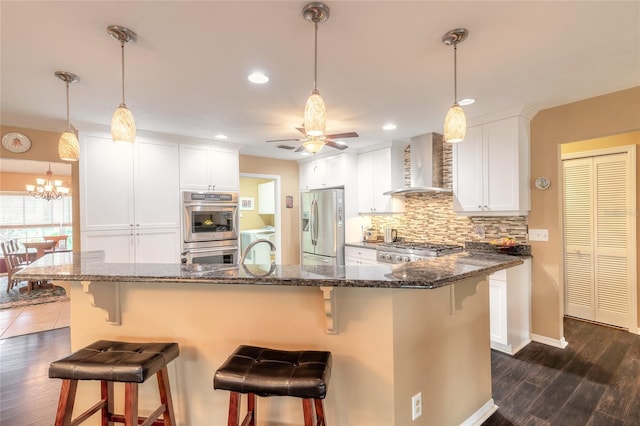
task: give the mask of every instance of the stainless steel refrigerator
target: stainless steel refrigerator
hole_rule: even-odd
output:
[[[324,189],[301,193],[302,229],[302,251],[301,256],[303,265],[325,265],[340,266],[344,265],[344,242],[345,238],[344,223],[344,189]]]

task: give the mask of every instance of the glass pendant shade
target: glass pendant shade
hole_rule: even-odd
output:
[[[59,139],[58,146],[58,150],[59,156],[61,160],[72,161],[77,161],[79,158],[79,143],[75,133],[70,130],[66,130],[68,131],[63,132]]]
[[[135,141],[136,129],[134,118],[130,110],[123,104],[121,104],[114,113],[111,122],[111,135],[114,142],[127,142],[132,143]]]
[[[456,103],[448,110],[444,124],[444,138],[447,143],[458,143],[464,140],[466,133],[466,118],[463,109]]]
[[[305,106],[304,117],[304,127],[305,131],[308,136],[321,136],[325,134],[326,118],[326,110],[324,100],[317,91],[314,91],[308,99]]]
[[[314,154],[321,151],[325,144],[323,140],[319,138],[313,137],[308,140],[303,142],[303,145],[306,151],[310,153]]]

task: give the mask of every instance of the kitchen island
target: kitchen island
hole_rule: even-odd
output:
[[[487,253],[463,252],[408,264],[341,267],[286,265],[229,265],[211,266],[168,264],[104,264],[99,253],[59,253],[47,255],[17,274],[25,279],[48,279],[68,289],[71,300],[71,345],[73,351],[99,339],[142,341],[177,341],[182,354],[168,367],[179,425],[202,426],[226,424],[228,392],[212,390],[213,373],[240,343],[286,349],[330,350],[335,358],[326,403],[328,425],[450,425],[479,423],[495,410],[491,391],[488,274],[520,264],[520,258]],[[258,400],[261,424],[301,424],[301,402],[291,398],[262,398]],[[99,386],[95,383],[81,383],[75,410],[89,407]],[[157,392],[151,380],[141,390],[140,412],[153,409]],[[421,393],[422,415],[412,422],[412,396]]]

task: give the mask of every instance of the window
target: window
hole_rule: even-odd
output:
[[[22,241],[40,240],[45,236],[68,235],[66,249],[72,249],[72,198],[68,195],[61,199],[49,201],[35,198],[30,195],[13,192],[0,193],[0,240],[16,239]]]

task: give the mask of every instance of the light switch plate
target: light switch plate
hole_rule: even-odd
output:
[[[549,240],[548,229],[529,229],[529,241],[547,241]]]

